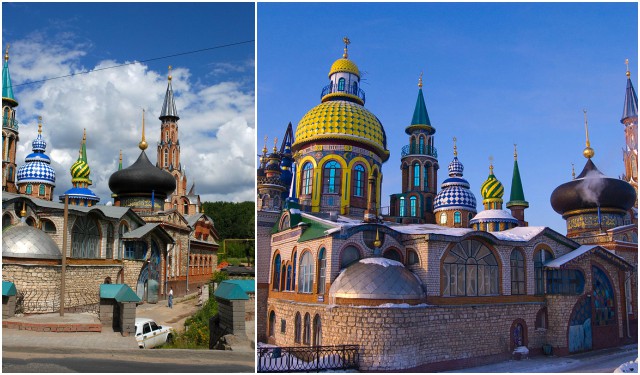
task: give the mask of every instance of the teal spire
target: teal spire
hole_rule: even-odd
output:
[[[431,125],[429,117],[427,111],[422,89],[422,74],[421,74],[418,85],[419,89],[417,100],[412,120],[411,125]]]
[[[18,105],[18,104],[14,96],[13,89],[9,72],[8,61],[9,57],[8,51],[9,47],[8,43],[5,52],[3,68],[2,73],[3,84],[2,85],[2,97],[3,101],[8,100],[14,103],[13,107]]]
[[[514,165],[512,181],[511,187],[510,200],[506,205],[507,209],[513,206],[520,206],[529,207],[529,203],[525,200],[522,183],[519,170],[517,159],[517,152],[516,145],[514,145]]]

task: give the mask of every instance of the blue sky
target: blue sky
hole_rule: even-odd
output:
[[[141,151],[136,147],[141,137],[142,108],[146,109],[146,138],[150,145],[146,152],[152,162],[156,161],[160,127],[159,115],[167,86],[168,65],[173,65],[173,86],[180,122],[181,161],[187,172],[189,184],[196,182],[196,190],[203,200],[255,200],[255,79],[255,11],[252,3],[2,3],[2,47],[10,43],[10,71],[18,104],[17,118],[21,125],[17,164],[22,165],[37,131],[37,116],[43,115],[43,136],[48,143],[47,152],[52,158],[57,175],[56,197],[72,186],[69,167],[75,161],[82,136],[82,129],[86,127],[89,165],[92,169],[93,190],[101,197],[101,205],[111,201],[107,178],[117,169],[118,153],[122,148],[125,167],[135,161]],[[248,42],[234,46],[150,61],[94,73],[27,85],[20,84],[79,72],[240,42]]]
[[[261,2],[258,6],[258,148],[262,147],[266,134],[271,149],[273,137],[282,138],[289,121],[295,126],[305,113],[319,103],[321,89],[328,82],[327,74],[331,65],[343,52],[342,36],[350,37],[349,56],[364,74],[361,87],[366,93],[366,107],[380,119],[385,128],[391,157],[383,166],[382,206],[388,205],[390,194],[400,192],[400,149],[409,142],[404,130],[411,120],[418,91],[418,76],[424,71],[424,94],[431,123],[436,129],[435,144],[441,169],[438,174],[439,185],[446,177],[446,168],[453,157],[452,137],[457,137],[458,155],[481,209],[480,186],[489,174],[489,157],[493,156],[496,177],[505,185],[505,204],[509,199],[513,166],[513,143],[518,144],[518,161],[526,198],[531,204],[524,217],[532,225],[544,225],[566,234],[565,221],[550,207],[549,198],[554,188],[571,179],[571,163],[579,174],[587,160],[581,155],[585,145],[583,110],[587,108],[591,146],[595,151],[594,163],[608,176],[617,177],[623,173],[622,151],[624,136],[621,120],[626,82],[624,59],[629,58],[632,81],[637,90],[638,38],[638,3],[450,3],[349,3],[278,4]]]

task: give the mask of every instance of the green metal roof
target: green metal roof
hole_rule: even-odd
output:
[[[126,284],[100,284],[100,298],[114,299],[118,302],[140,302],[141,300],[131,288]]]
[[[244,292],[249,293],[255,293],[255,280],[253,279],[237,279],[233,280],[226,280],[222,282],[225,283],[229,283],[237,285],[241,287]]]
[[[411,125],[431,125],[430,120],[428,115],[422,89],[420,87],[417,100],[412,120]]]
[[[514,166],[512,180],[510,197],[510,201],[506,203],[508,207],[516,205],[529,207],[529,203],[525,199],[518,165],[517,158],[514,162]]]
[[[225,280],[219,285],[214,294],[214,297],[227,300],[248,300],[249,298],[246,293],[240,285],[234,283],[230,283],[229,280]]]
[[[324,224],[318,222],[302,216],[302,222],[309,224],[309,225],[304,227],[301,235],[298,240],[299,243],[319,238],[326,236],[325,231],[334,227]]]
[[[14,283],[12,282],[6,281],[2,281],[2,295],[5,296],[13,296],[17,294],[17,291]]]
[[[6,57],[3,65],[2,78],[3,82],[2,87],[2,95],[3,99],[9,99],[17,104],[16,100],[15,100],[9,71],[8,64],[8,59]]]

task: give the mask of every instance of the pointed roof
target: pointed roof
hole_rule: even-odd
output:
[[[637,118],[638,116],[638,99],[634,87],[630,78],[630,74],[627,70],[627,82],[625,98],[623,113],[621,123],[624,123],[625,119],[634,117]]]
[[[174,117],[177,119],[179,119],[173,95],[173,92],[171,83],[172,79],[171,72],[171,65],[169,68],[168,84],[162,109],[161,114],[159,118],[161,120],[166,117]]]
[[[410,135],[412,131],[420,128],[425,129],[431,134],[435,133],[435,129],[431,127],[430,119],[429,118],[423,93],[422,88],[422,76],[421,74],[418,86],[419,90],[414,112],[411,123],[411,125],[406,128],[405,132]]]
[[[514,151],[514,166],[512,180],[510,196],[510,201],[506,205],[507,208],[514,206],[520,206],[529,207],[529,203],[525,200],[521,178],[517,161],[517,155]]]
[[[14,96],[12,84],[9,72],[8,63],[9,58],[8,51],[9,46],[7,44],[7,48],[5,54],[3,67],[2,74],[2,99],[11,101],[16,107],[18,104],[16,100]]]

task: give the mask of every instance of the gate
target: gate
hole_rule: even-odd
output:
[[[322,370],[333,370],[358,369],[359,356],[357,345],[342,345],[340,346],[321,346],[299,347],[261,347],[257,349],[258,363],[258,372],[309,372],[313,371],[318,372]]]

